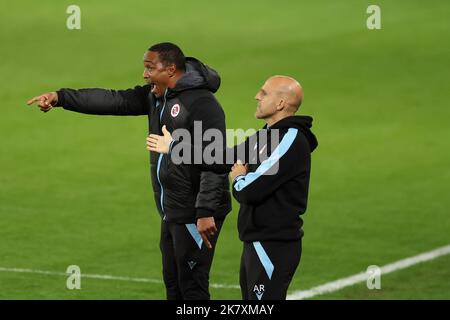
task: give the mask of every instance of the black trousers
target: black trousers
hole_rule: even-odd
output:
[[[302,248],[301,240],[285,242],[277,241],[244,242],[241,259],[240,276],[240,282],[242,297],[245,300],[285,300],[288,288],[300,261]]]
[[[210,237],[210,241],[213,248],[209,250],[204,243],[197,229],[195,224],[181,224],[162,221],[161,228],[160,248],[162,255],[163,277],[166,288],[166,295],[168,300],[206,300],[210,299],[209,288],[209,274],[214,254],[215,246],[224,220],[216,220],[215,222],[218,230],[213,237]]]

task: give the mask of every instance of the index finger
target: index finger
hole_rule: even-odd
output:
[[[40,96],[36,96],[34,97],[27,102],[27,105],[31,105],[32,103],[37,102],[40,98]]]
[[[208,249],[212,249],[212,246],[208,238],[204,233],[200,233],[201,236],[205,244]]]

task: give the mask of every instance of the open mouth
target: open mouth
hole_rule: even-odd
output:
[[[160,86],[149,78],[145,78],[146,83],[149,85],[150,85],[150,92],[156,96],[156,97],[160,97],[163,93],[163,91]]]
[[[159,88],[155,83],[151,82],[150,81],[151,93],[152,93],[156,95],[157,96],[159,92]]]

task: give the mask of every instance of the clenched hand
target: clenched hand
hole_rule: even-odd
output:
[[[233,181],[237,176],[243,175],[246,175],[249,169],[247,164],[244,165],[240,160],[236,160],[238,161],[232,166],[230,173],[230,176]]]

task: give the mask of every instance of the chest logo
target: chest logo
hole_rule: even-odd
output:
[[[171,115],[172,117],[176,117],[179,114],[180,110],[180,105],[178,104],[174,104],[171,109]]]

